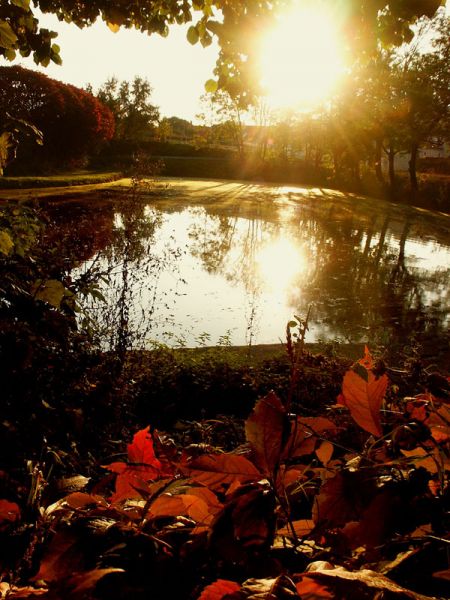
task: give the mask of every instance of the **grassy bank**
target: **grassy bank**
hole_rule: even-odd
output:
[[[122,176],[120,172],[116,171],[99,172],[91,171],[74,171],[76,172],[62,173],[49,176],[18,176],[4,177],[0,178],[0,189],[22,189],[39,188],[62,187],[68,187],[82,185],[102,184],[114,181],[118,179]]]

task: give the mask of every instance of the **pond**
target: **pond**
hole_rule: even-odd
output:
[[[411,343],[414,339],[437,350],[448,346],[450,250],[450,217],[319,188],[282,187],[230,182],[172,180],[156,184],[138,197],[124,192],[56,203],[49,208],[58,230],[76,256],[76,265],[71,265],[73,278],[103,276],[99,289],[106,300],[84,299],[84,307],[91,320],[101,329],[105,345],[117,343],[118,330],[127,347],[149,347],[153,341],[189,346],[228,344],[238,345],[276,343],[284,339],[287,321],[295,315],[304,316],[311,311],[306,341],[336,340],[386,345]]]

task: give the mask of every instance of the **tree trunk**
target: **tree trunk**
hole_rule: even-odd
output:
[[[414,193],[418,191],[418,185],[416,169],[417,167],[417,161],[419,148],[417,143],[413,143],[411,149],[411,154],[409,164],[409,168],[410,182],[411,188]]]
[[[389,181],[391,190],[394,190],[395,186],[395,163],[394,165],[395,157],[395,153],[392,147],[389,147],[388,154],[388,161],[389,177]]]
[[[384,185],[384,179],[382,171],[382,143],[380,140],[376,140],[375,147],[375,172],[377,180]]]

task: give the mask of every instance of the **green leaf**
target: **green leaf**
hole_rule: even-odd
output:
[[[6,166],[11,155],[11,151],[14,147],[14,144],[11,143],[11,132],[3,132],[0,136],[0,176],[3,175],[3,171]]]
[[[204,85],[205,91],[208,93],[214,93],[217,91],[218,87],[218,82],[212,79],[210,79],[206,81]]]
[[[24,10],[28,10],[30,7],[30,0],[11,0],[11,3],[14,5],[24,9]]]
[[[199,39],[199,34],[196,27],[194,26],[190,26],[187,32],[187,38],[189,42],[193,45],[197,43]]]
[[[9,255],[11,252],[14,246],[14,244],[9,234],[5,231],[0,231],[0,253],[4,254],[5,255]]]
[[[9,24],[5,21],[0,21],[0,47],[8,49],[12,49],[18,40],[17,36]]]
[[[43,282],[38,282],[38,285],[36,286],[35,299],[41,300],[50,304],[56,308],[60,308],[61,302],[65,295],[66,289],[60,281],[51,279]]]

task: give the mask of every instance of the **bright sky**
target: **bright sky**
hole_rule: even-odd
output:
[[[212,76],[218,51],[216,44],[204,49],[200,44],[193,46],[186,40],[186,27],[174,26],[167,39],[156,35],[149,36],[138,31],[122,29],[115,33],[111,32],[103,22],[97,22],[90,28],[79,29],[75,26],[60,22],[52,15],[43,15],[40,19],[42,26],[58,32],[58,38],[54,41],[60,45],[63,65],[59,66],[52,63],[47,67],[36,67],[32,59],[21,59],[14,62],[29,68],[37,68],[50,77],[82,87],[91,82],[95,89],[114,74],[120,80],[131,80],[136,75],[147,78],[154,89],[152,100],[161,109],[162,116],[178,116],[192,121],[199,111],[198,100],[204,92],[204,82]]]
[[[115,34],[101,21],[85,29],[59,22],[53,15],[41,15],[40,25],[60,33],[56,41],[60,46],[64,65],[58,66],[52,63],[46,68],[38,68],[51,77],[82,87],[89,83],[96,89],[114,74],[119,80],[131,80],[137,75],[149,79],[154,91],[151,101],[159,107],[162,116],[176,116],[195,121],[195,116],[200,112],[199,99],[204,92],[204,82],[212,77],[218,51],[216,43],[205,49],[199,44],[192,46],[186,39],[187,26],[173,26],[167,39],[156,35],[149,36],[135,30],[121,29]],[[338,85],[345,70],[345,60],[342,52],[343,42],[338,28],[343,15],[327,0],[293,0],[290,12],[279,16],[277,28],[268,34],[261,48],[261,62],[268,103],[273,108],[284,108],[288,106],[302,110],[312,109],[326,99]],[[21,59],[15,62],[30,68],[37,68],[31,59]],[[450,0],[447,0],[447,13],[450,13]]]

